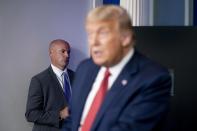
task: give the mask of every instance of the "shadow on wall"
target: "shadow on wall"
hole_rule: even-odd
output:
[[[73,70],[75,71],[80,62],[86,58],[88,58],[88,55],[83,52],[80,50],[76,48],[71,47],[71,53],[70,58],[71,56],[70,60],[69,65],[68,67]]]

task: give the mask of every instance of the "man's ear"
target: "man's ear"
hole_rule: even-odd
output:
[[[49,49],[49,56],[53,56],[52,55],[53,50],[51,49]]]
[[[123,31],[122,34],[121,38],[122,36],[121,41],[122,39],[122,46],[125,47],[129,46],[131,42],[132,38],[132,35],[130,31]]]

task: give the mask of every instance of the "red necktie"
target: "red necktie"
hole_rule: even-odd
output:
[[[96,94],[96,96],[95,96],[91,106],[88,113],[82,126],[81,131],[90,131],[91,127],[93,123],[97,113],[101,105],[107,91],[108,83],[108,79],[110,75],[110,73],[108,69],[106,69],[105,73],[104,78],[101,83],[100,87]]]

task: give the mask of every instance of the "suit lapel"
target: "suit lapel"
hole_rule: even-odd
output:
[[[128,82],[131,81],[131,76],[135,74],[138,70],[137,53],[134,53],[134,55],[125,66],[121,72],[118,77],[115,81],[111,88],[108,92],[102,105],[101,106],[101,107],[98,113],[94,123],[92,127],[93,131],[94,130],[101,120],[107,108],[111,106],[110,105],[115,98],[117,98],[117,96],[120,92],[121,91],[125,88],[126,88]]]
[[[81,86],[79,87],[82,87],[78,92],[77,96],[74,97],[77,97],[79,99],[80,97],[80,101],[78,101],[78,105],[79,109],[77,109],[76,114],[75,113],[77,120],[77,125],[81,124],[80,123],[81,118],[84,106],[85,106],[86,100],[89,93],[91,89],[95,79],[99,70],[99,67],[97,66],[92,67],[94,68],[89,68],[87,76],[84,76],[84,79],[83,79],[77,84]]]
[[[74,78],[74,72],[72,70],[68,69],[67,68],[69,79],[71,84],[71,86]]]
[[[59,91],[63,98],[65,98],[64,95],[63,89],[62,88],[56,76],[51,67],[50,65],[49,69],[49,73],[51,77],[52,80],[48,82],[52,82],[51,83],[55,89],[56,87],[58,92]]]

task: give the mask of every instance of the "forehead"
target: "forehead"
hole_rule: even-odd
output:
[[[64,49],[69,50],[70,48],[69,44],[62,42],[56,42],[54,43],[53,44],[53,48],[56,49]]]
[[[118,29],[118,22],[114,20],[109,20],[97,21],[91,20],[93,21],[87,21],[86,24],[86,29],[87,31],[91,30],[106,29]]]

